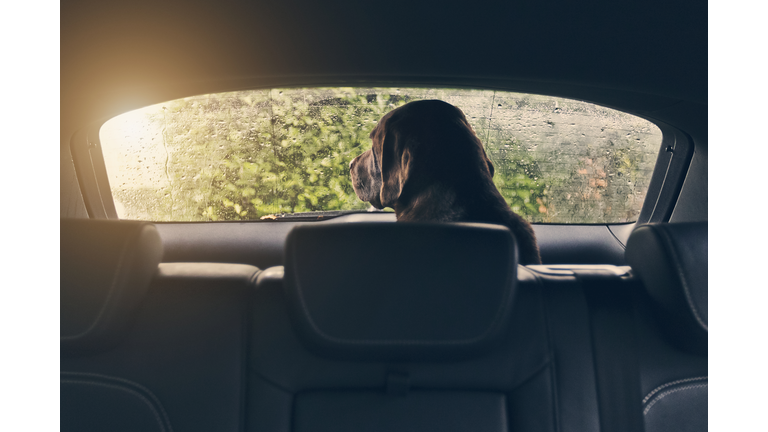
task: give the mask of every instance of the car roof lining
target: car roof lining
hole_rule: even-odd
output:
[[[707,104],[707,6],[696,2],[625,2],[609,5],[561,4],[506,2],[477,2],[456,7],[428,2],[389,2],[385,8],[378,3],[341,0],[326,2],[214,2],[169,0],[161,6],[147,0],[106,6],[96,0],[81,0],[61,9],[61,87],[63,128],[78,128],[89,122],[162,101],[199,94],[253,88],[318,85],[438,85],[503,89],[581,99],[633,113],[649,112],[672,106],[680,101]]]

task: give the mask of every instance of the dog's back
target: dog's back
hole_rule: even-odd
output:
[[[521,216],[513,212],[493,184],[498,196],[490,199],[496,202],[489,202],[487,206],[479,205],[473,214],[465,219],[468,222],[476,222],[493,223],[503,225],[510,229],[516,238],[519,250],[519,259],[521,264],[541,264],[540,254],[534,231],[530,223]]]
[[[373,145],[371,149],[352,161],[350,168],[354,188],[360,199],[371,202],[376,208],[393,207],[399,221],[424,222],[472,222],[493,223],[507,226],[517,238],[521,264],[537,264],[541,262],[533,228],[527,221],[512,211],[492,181],[494,168],[481,143],[461,110],[443,101],[426,100],[409,103],[386,114],[371,134]]]
[[[521,216],[513,212],[500,193],[489,176],[487,180],[471,185],[464,184],[457,186],[454,182],[440,185],[434,183],[414,194],[402,205],[395,207],[398,222],[465,222],[488,223],[506,226],[514,235],[517,241],[519,252],[519,260],[521,264],[541,264],[540,254],[534,231],[530,223]]]

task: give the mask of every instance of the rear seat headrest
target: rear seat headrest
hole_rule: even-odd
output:
[[[298,226],[289,233],[286,249],[284,282],[293,314],[294,325],[303,341],[318,354],[339,358],[400,361],[449,360],[479,355],[494,343],[506,328],[515,290],[517,263],[517,249],[514,237],[507,228],[495,225],[471,224],[354,223],[344,224]]]
[[[161,240],[154,225],[144,222],[77,219],[61,219],[60,250],[60,331],[61,351],[65,354],[76,354],[105,350],[117,343],[130,324],[162,257],[163,250]]]
[[[642,225],[634,230],[629,239],[626,250],[626,259],[643,282],[647,291],[657,304],[671,332],[676,335],[678,340],[683,341],[689,346],[706,349],[708,328],[708,234],[707,222],[675,223]]]

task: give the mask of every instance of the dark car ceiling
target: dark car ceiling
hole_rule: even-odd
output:
[[[61,99],[62,145],[85,123],[154,103],[195,94],[258,87],[299,85],[410,84],[497,88],[578,98],[596,102],[671,123],[706,142],[707,64],[707,4],[703,2],[632,1],[603,3],[575,2],[561,3],[546,2],[348,1],[287,0],[273,1],[148,1],[112,2],[87,0],[63,2],[61,6]]]

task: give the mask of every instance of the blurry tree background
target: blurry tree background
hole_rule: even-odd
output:
[[[412,100],[440,99],[462,108],[496,167],[494,181],[513,210],[533,222],[556,223],[613,223],[634,221],[640,210],[661,142],[661,131],[652,123],[624,113],[583,102],[544,96],[490,91],[431,89],[338,88],[334,89],[278,89],[232,92],[185,98],[117,117],[104,125],[101,136],[113,193],[120,218],[164,221],[252,220],[284,213],[365,209],[371,206],[359,200],[351,187],[348,162],[372,146],[368,135],[385,113]]]

